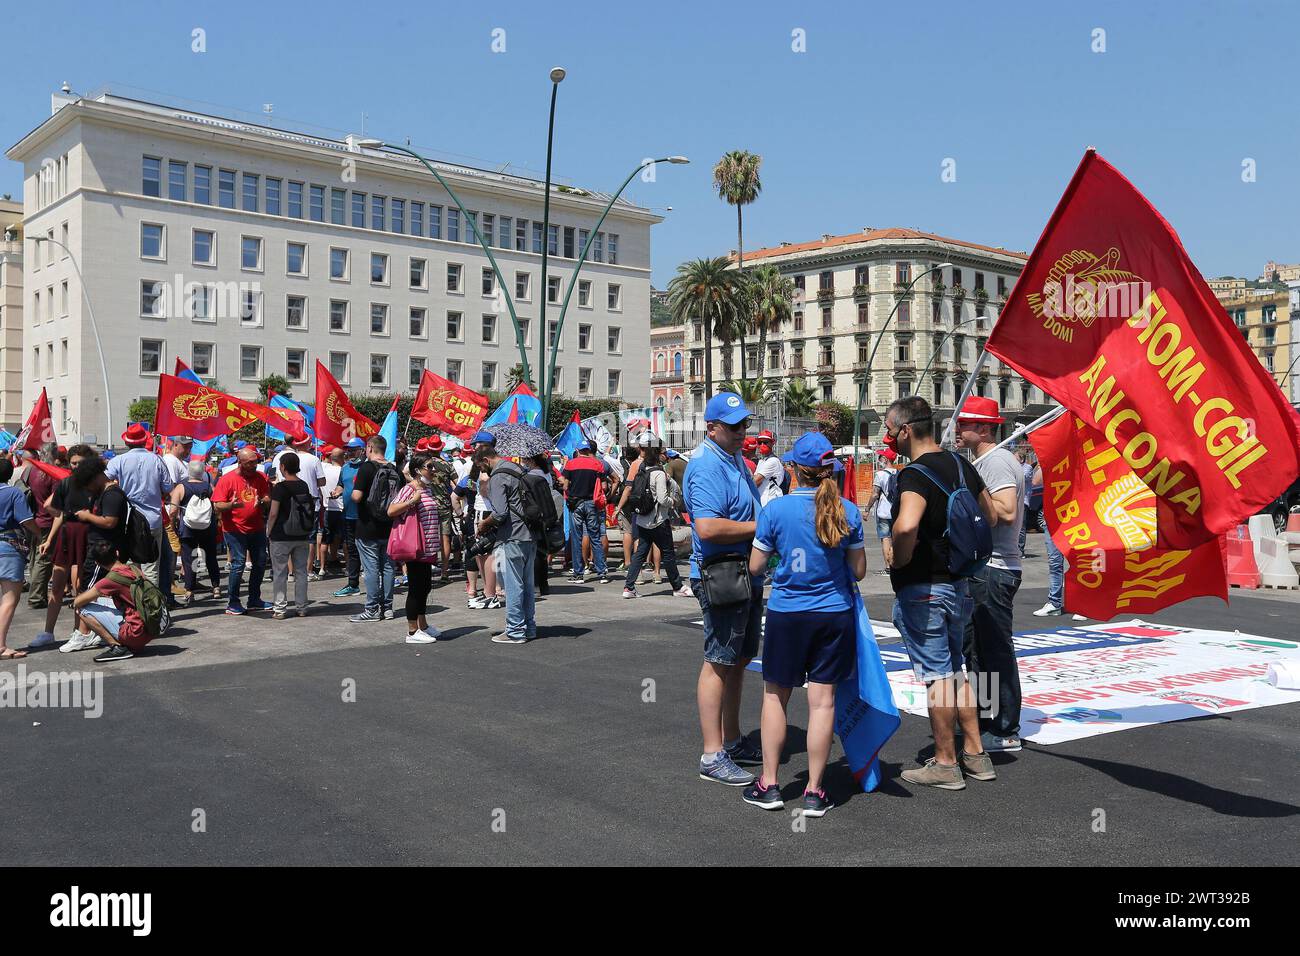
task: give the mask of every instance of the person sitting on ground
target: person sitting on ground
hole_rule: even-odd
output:
[[[96,663],[107,663],[130,659],[151,641],[131,593],[131,582],[143,575],[139,566],[122,562],[115,545],[101,539],[90,544],[90,557],[101,567],[109,569],[92,587],[75,597],[74,606],[91,630],[110,646],[104,652],[93,658]],[[103,598],[111,599],[112,606],[102,603]]]

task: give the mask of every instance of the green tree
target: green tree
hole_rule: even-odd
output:
[[[670,308],[676,320],[684,325],[697,318],[703,322],[705,341],[705,364],[706,392],[711,395],[713,390],[712,344],[716,332],[720,341],[729,346],[734,339],[735,323],[741,300],[739,289],[738,274],[729,268],[730,263],[727,257],[695,259],[679,265],[676,275],[668,285]],[[729,350],[724,359],[724,377],[731,378]]]
[[[785,385],[782,394],[786,415],[798,418],[804,418],[811,417],[817,400],[815,390],[802,379],[794,378]]]
[[[735,150],[725,153],[713,169],[713,180],[715,188],[720,198],[736,208],[738,236],[737,251],[737,271],[743,274],[743,207],[754,202],[759,196],[762,186],[759,172],[762,160],[761,156],[742,150]],[[745,349],[745,325],[750,317],[745,314],[737,330],[741,352],[741,379],[748,377]]]
[[[750,406],[767,401],[776,383],[769,382],[761,378],[754,379],[728,380],[721,385],[722,390],[736,392],[746,404]]]
[[[819,427],[833,445],[842,445],[852,441],[854,410],[844,403],[832,400],[816,403],[815,412]]]
[[[748,275],[749,303],[754,325],[758,328],[759,340],[756,375],[760,379],[764,377],[768,331],[776,331],[791,318],[795,287],[792,279],[782,275],[776,266],[763,265]]]
[[[261,379],[258,384],[258,397],[259,403],[265,405],[269,400],[269,393],[273,391],[278,394],[287,397],[291,397],[292,385],[286,377],[276,374],[271,374]]]
[[[521,384],[526,383],[530,388],[534,387],[533,381],[525,376],[525,371],[522,361],[511,367],[507,375],[507,391],[512,390]]]

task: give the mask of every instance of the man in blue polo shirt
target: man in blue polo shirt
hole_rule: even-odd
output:
[[[737,554],[745,567],[755,532],[759,495],[740,452],[751,414],[738,394],[723,391],[710,399],[705,410],[706,438],[693,454],[684,475],[683,495],[692,523],[691,587],[700,603],[704,619],[705,653],[696,691],[703,739],[699,776],[730,786],[748,786],[755,776],[739,767],[740,763],[755,765],[762,763],[761,748],[740,733],[739,715],[745,668],[758,652],[762,618],[762,577],[751,578],[751,599],[714,607],[701,579],[701,570],[724,555]]]

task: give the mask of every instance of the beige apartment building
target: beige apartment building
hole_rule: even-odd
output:
[[[116,442],[133,398],[156,395],[159,374],[172,372],[177,357],[233,395],[253,396],[260,378],[276,372],[290,379],[295,396],[313,397],[318,359],[352,392],[391,392],[415,388],[424,367],[477,389],[502,389],[519,358],[512,323],[489,263],[456,204],[421,165],[408,157],[363,147],[358,136],[332,139],[105,93],[92,96],[53,95],[51,116],[9,149],[7,156],[24,165],[23,407],[46,386],[59,437]],[[650,229],[662,217],[620,199],[597,232],[561,332],[556,391],[573,396],[616,396],[643,403],[649,398]],[[534,179],[455,164],[435,164],[489,241],[517,309],[535,368],[543,297],[549,301],[549,336],[580,251],[610,196],[576,187],[553,187],[549,233],[542,235],[543,186]],[[542,247],[550,249],[548,289],[539,288]]]
[[[804,380],[822,400],[834,399],[854,407],[873,347],[878,343],[865,407],[881,412],[897,397],[920,393],[943,414],[950,412],[1027,257],[1022,253],[902,228],[877,229],[745,252],[745,268],[770,263],[794,280],[797,298],[792,322],[768,335],[765,376]],[[975,393],[996,399],[1014,415],[1046,398],[1009,367],[990,357],[981,371]],[[686,330],[690,356],[687,383],[692,411],[701,411],[705,400],[703,326],[697,321]],[[714,383],[722,381],[723,349],[715,344]],[[906,293],[907,284],[932,267],[946,262],[952,265],[921,279]],[[752,371],[757,358],[757,338],[749,337],[747,364]],[[739,345],[735,345],[731,359],[734,375],[740,377]],[[899,307],[887,331],[884,325],[896,303]]]
[[[11,199],[0,197],[0,426],[16,433],[26,419],[27,411],[22,405],[23,385],[23,275],[22,203]]]
[[[1294,380],[1297,370],[1291,366],[1296,357],[1292,301],[1300,292],[1300,288],[1292,289],[1283,288],[1268,295],[1249,295],[1223,302],[1224,307],[1263,366],[1270,373],[1291,402],[1300,401],[1300,393]]]

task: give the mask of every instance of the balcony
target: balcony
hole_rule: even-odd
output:
[[[916,368],[916,364],[914,360],[909,359],[905,360],[895,360],[893,363],[893,372],[915,372]]]
[[[817,292],[817,302],[824,305],[833,303],[834,297],[834,289],[819,289]]]
[[[861,301],[869,298],[870,292],[868,285],[859,283],[853,286],[853,296],[855,300]]]
[[[817,365],[816,369],[816,373],[818,377],[833,377],[835,373],[835,367],[833,363],[825,363]]]
[[[894,293],[896,297],[903,298],[910,298],[912,295],[912,287],[906,282],[900,282],[896,281],[894,285]]]
[[[652,373],[651,384],[658,384],[680,382],[683,378],[683,371],[665,371]]]

